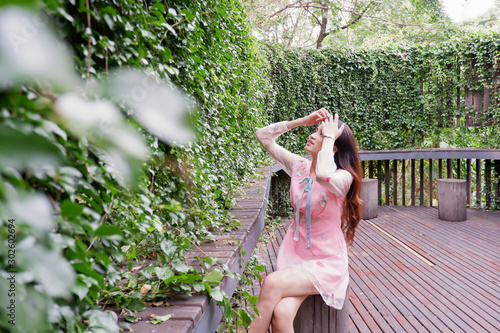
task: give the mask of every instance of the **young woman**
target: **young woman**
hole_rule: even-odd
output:
[[[320,294],[327,305],[341,310],[346,299],[346,290],[349,282],[347,244],[352,242],[356,227],[360,219],[363,203],[360,198],[361,174],[356,142],[350,128],[345,124],[339,122],[337,113],[334,118],[323,108],[303,118],[276,123],[260,129],[256,133],[257,139],[269,153],[283,168],[291,178],[291,191],[290,195],[295,212],[295,217],[282,243],[277,260],[278,269],[266,277],[259,296],[257,307],[259,314],[250,326],[250,333],[266,332],[271,324],[273,333],[293,332],[293,320],[301,304],[308,295]],[[275,141],[278,136],[297,126],[312,126],[322,122],[308,139],[305,149],[312,157],[310,161],[279,146]]]

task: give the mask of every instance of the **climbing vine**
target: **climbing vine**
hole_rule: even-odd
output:
[[[1,304],[8,304],[9,274],[16,270],[16,317],[10,320],[4,305],[0,311],[0,326],[14,332],[56,331],[75,332],[118,332],[117,313],[125,317],[122,329],[138,319],[135,313],[150,304],[163,304],[172,293],[207,293],[230,310],[231,304],[218,285],[224,276],[237,277],[212,258],[203,258],[200,272],[185,264],[184,253],[218,233],[236,225],[225,209],[231,206],[233,193],[254,171],[262,156],[253,135],[255,129],[268,122],[264,106],[268,99],[264,60],[255,43],[249,36],[243,9],[238,1],[68,1],[26,1],[23,7],[0,7],[0,70],[0,217],[0,292]],[[15,239],[16,260],[10,258],[6,247],[9,237]],[[249,321],[248,310],[243,308],[241,312]],[[241,314],[227,311],[232,318]]]
[[[353,129],[363,150],[449,146],[456,147],[472,147],[476,146],[498,148],[500,140],[499,126],[489,126],[499,119],[498,87],[500,40],[498,34],[473,35],[437,44],[410,48],[394,47],[369,50],[334,49],[314,50],[289,49],[269,44],[265,50],[271,65],[271,75],[274,97],[272,111],[274,120],[290,119],[304,115],[312,110],[325,107],[332,112],[337,112]],[[285,146],[300,152],[309,132],[301,128],[286,137]],[[480,98],[480,113],[474,112],[473,106],[467,106],[467,99],[476,93]],[[487,103],[482,101],[486,89],[488,94]],[[471,140],[463,140],[464,135]]]

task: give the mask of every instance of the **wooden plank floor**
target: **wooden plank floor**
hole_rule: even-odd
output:
[[[463,222],[447,222],[437,219],[437,209],[428,207],[381,206],[377,218],[360,222],[354,244],[349,249],[351,283],[350,296],[351,307],[350,320],[350,332],[500,332],[500,213],[468,210],[468,220]],[[262,258],[268,262],[267,273],[274,271],[279,246],[290,223],[288,219],[268,236],[269,242],[258,244],[258,250]],[[261,289],[257,280],[254,285],[256,294]]]

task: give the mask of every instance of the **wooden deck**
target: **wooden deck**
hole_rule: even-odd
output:
[[[468,210],[468,220],[463,222],[446,222],[437,219],[437,208],[420,207],[381,206],[377,218],[360,222],[354,243],[349,252],[350,264],[350,332],[500,332],[500,213]],[[267,274],[274,270],[279,245],[290,222],[286,221],[269,237],[271,242],[259,244],[258,250],[262,258],[268,261]],[[254,287],[256,293],[260,287],[257,280]]]

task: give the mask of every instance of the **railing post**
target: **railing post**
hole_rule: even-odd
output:
[[[443,178],[442,175],[442,159],[438,159],[438,179],[442,179]]]
[[[486,199],[485,203],[487,208],[490,208],[491,206],[491,160],[487,159],[485,161],[485,181],[486,195]]]
[[[457,160],[457,179],[461,179],[461,161],[459,157]]]
[[[385,205],[390,205],[390,179],[389,160],[385,160],[384,162],[385,176]]]
[[[494,183],[495,200],[497,207],[500,205],[500,160],[495,160],[494,163],[494,176],[496,180],[495,185]]]
[[[405,177],[406,169],[406,160],[404,159],[402,159],[402,205],[405,206],[406,204],[406,189],[405,185],[406,181]]]
[[[394,196],[393,203],[396,207],[397,205],[397,199],[398,195],[397,186],[397,160],[393,160],[393,190]]]
[[[432,207],[433,207],[433,159],[429,159],[429,206]]]
[[[467,183],[466,189],[467,191],[467,204],[470,208],[471,204],[471,190],[472,168],[472,164],[471,159],[467,159],[466,179]]]
[[[415,181],[416,183],[415,174],[415,159],[412,159],[411,162],[411,205],[414,206],[415,204]]]
[[[476,159],[476,203],[479,209],[480,206],[481,208],[481,190],[482,192],[481,183],[481,159]]]
[[[452,159],[447,159],[447,178],[452,180],[453,176]]]
[[[420,159],[420,206],[423,206],[424,204],[424,159]]]
[[[378,193],[379,197],[378,199],[379,205],[383,205],[382,198],[382,166],[381,168],[382,162],[383,161],[379,160],[377,162],[377,170],[378,188]]]

